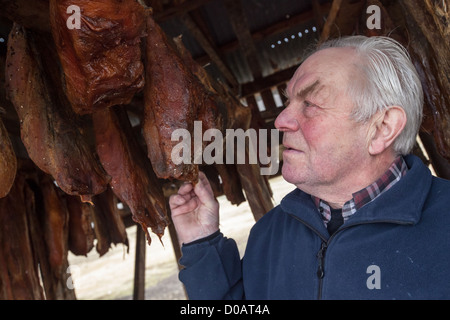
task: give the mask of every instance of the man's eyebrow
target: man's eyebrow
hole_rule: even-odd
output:
[[[319,87],[320,83],[319,79],[318,81],[317,79],[314,83],[302,89],[296,94],[297,98],[303,99],[304,98],[315,91]]]

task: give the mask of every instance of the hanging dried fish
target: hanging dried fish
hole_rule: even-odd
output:
[[[1,119],[0,120],[0,198],[5,197],[9,192],[13,184],[16,175],[17,167],[17,161],[10,139]]]
[[[94,129],[96,136],[97,152],[104,168],[112,178],[111,183],[114,192],[121,201],[127,204],[131,211],[133,220],[140,223],[147,235],[147,239],[150,244],[150,237],[147,230],[149,228],[160,237],[164,234],[164,230],[168,223],[165,201],[162,189],[152,169],[150,162],[141,149],[134,135],[125,110],[117,110],[110,108],[93,114]]]
[[[82,133],[76,124],[77,119],[70,107],[61,97],[57,90],[58,85],[49,81],[50,66],[43,67],[41,57],[38,53],[32,36],[23,28],[15,23],[9,36],[6,69],[6,85],[7,93],[16,110],[20,120],[21,137],[31,159],[41,170],[53,176],[60,188],[65,192],[72,195],[79,195],[84,202],[90,202],[93,195],[101,193],[105,190],[110,179],[106,174],[83,137]]]
[[[88,114],[100,109],[116,105],[129,103],[136,92],[142,89],[144,85],[144,68],[141,58],[140,38],[145,36],[145,24],[147,12],[145,8],[134,0],[50,0],[50,16],[53,35],[65,76],[66,92],[74,110],[80,114]],[[67,24],[68,16],[67,9],[70,5],[80,8],[80,28],[68,29]]]

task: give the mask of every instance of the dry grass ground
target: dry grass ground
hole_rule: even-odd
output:
[[[126,252],[126,247],[121,245],[115,247],[102,257],[93,249],[87,257],[69,256],[69,261],[72,266],[76,266],[76,271],[72,276],[75,286],[76,295],[79,300],[94,300],[101,299],[114,300],[131,299],[133,290],[136,227],[130,227],[127,231],[130,244],[129,253]],[[163,239],[164,247],[156,236],[152,235],[152,244],[147,246],[146,257],[146,299],[164,300],[181,299],[186,299],[183,287],[178,278],[178,268],[170,237],[167,232]],[[249,232],[254,223],[253,217],[247,203],[236,206],[231,205],[224,197],[220,197],[221,230],[226,236],[234,239],[237,243],[242,257],[244,252]],[[294,186],[285,182],[280,176],[269,180],[274,194],[274,200],[277,205],[285,194],[293,190]]]

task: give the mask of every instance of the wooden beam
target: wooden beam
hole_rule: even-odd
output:
[[[181,271],[182,267],[178,262],[182,255],[182,254],[178,238],[178,237],[174,226],[173,223],[169,224],[168,229],[171,240],[172,243],[175,256],[175,260],[178,266],[179,271],[180,269]]]
[[[274,112],[277,108],[272,92],[271,88],[268,88],[260,92],[262,100],[263,100],[265,107],[266,111],[270,112]]]
[[[260,170],[260,166],[257,164],[251,164],[247,162],[244,164],[236,164],[236,166],[248,203],[256,222],[274,207],[272,200],[272,192],[268,183],[267,184],[266,176],[261,175]],[[245,158],[249,160],[249,147],[247,143],[245,145]]]
[[[239,85],[236,79],[232,73],[228,68],[221,58],[219,53],[214,44],[209,41],[189,15],[187,14],[180,18],[183,23],[198,42],[202,47],[210,58],[216,65],[229,83],[232,88],[234,89],[238,88]]]
[[[155,13],[154,17],[156,22],[160,23],[168,20],[175,17],[179,17],[187,14],[187,13],[207,4],[213,0],[188,0],[190,1],[186,1],[179,5],[170,7],[166,10],[162,12],[158,13]]]
[[[247,19],[245,15],[242,7],[241,0],[223,0],[230,22],[237,37],[240,46],[246,59],[253,76],[255,80],[256,79],[262,78],[262,69],[259,63],[256,47],[253,41],[248,25]]]
[[[326,22],[322,31],[319,43],[320,44],[331,38],[333,38],[350,35],[355,31],[360,22],[361,18],[365,13],[363,9],[368,6],[367,0],[334,0]]]
[[[36,0],[32,1],[26,0],[0,0],[0,15],[5,17],[12,21],[16,22],[25,27],[31,29],[36,29],[40,31],[49,32],[51,31],[48,11],[49,13],[49,4],[48,0]]]
[[[298,25],[303,24],[310,23],[315,21],[315,12],[311,10],[292,16],[288,19],[284,19],[270,26],[256,31],[251,34],[254,44],[266,38],[286,31]],[[236,50],[239,46],[239,40],[234,40],[223,45],[218,48],[218,51],[224,54]],[[327,3],[320,5],[320,11],[322,15],[326,15],[329,11],[331,7],[331,3]],[[203,65],[209,62],[209,58],[206,54],[205,56],[197,57],[196,61]]]
[[[325,41],[329,38],[331,30],[332,27],[340,10],[343,0],[333,0],[332,6],[329,13],[325,24],[324,24],[319,43],[321,43]]]
[[[195,23],[198,28],[203,34],[208,41],[212,44],[213,44],[215,50],[216,49],[217,51],[217,47],[215,44],[215,40],[211,32],[211,29],[204,17],[202,10],[198,9],[194,10],[189,13],[190,16]]]
[[[318,28],[319,32],[322,32],[324,24],[323,17],[323,11],[319,2],[319,0],[312,0],[312,5],[317,28]]]
[[[275,120],[280,113],[284,110],[284,107],[280,107],[272,111],[265,111],[261,113],[261,117],[263,118],[266,123],[269,123]]]
[[[299,25],[313,22],[316,18],[316,12],[313,10],[309,10],[292,16],[288,19],[284,19],[272,25],[260,30],[256,31],[252,33],[252,37],[255,42],[260,41],[270,36],[284,32],[289,30],[294,27]],[[331,3],[326,3],[319,6],[320,12],[322,16],[327,14],[331,7]]]
[[[258,79],[253,82],[246,84],[242,85],[242,97],[246,97],[262,91],[266,89],[271,87],[278,86],[290,80],[294,74],[298,67],[298,65],[292,67],[276,73],[262,79]]]
[[[261,112],[259,111],[257,103],[254,95],[250,95],[245,98],[246,101],[248,106],[251,110],[252,116],[251,123],[250,127],[256,129],[266,129],[265,122],[261,115]]]
[[[175,227],[173,223],[171,209],[170,211],[169,199],[171,196],[177,194],[179,188],[183,183],[179,181],[166,181],[163,185],[163,191],[165,198],[166,205],[167,211],[167,215],[170,221],[170,222],[167,228],[168,229],[173,248],[175,256],[176,261],[178,265],[179,270],[183,269],[178,263],[179,259],[181,258],[182,254],[178,237]]]
[[[133,300],[145,300],[145,271],[146,249],[146,243],[145,234],[140,225],[136,225],[136,243],[135,264],[134,283],[133,296]]]

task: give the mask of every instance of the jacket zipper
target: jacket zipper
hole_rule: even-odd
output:
[[[322,285],[324,274],[325,276],[324,269],[324,259],[326,250],[328,246],[327,242],[322,240],[321,247],[317,255],[318,261],[317,277],[319,278],[319,282],[318,299],[319,300],[321,299],[322,291]]]
[[[338,233],[348,228],[353,226],[365,224],[370,224],[368,223],[358,223],[360,224],[356,224],[340,228],[333,233],[327,240],[319,235],[319,236],[322,240],[321,247],[317,255],[318,261],[318,266],[317,275],[319,279],[318,301],[319,300],[321,300],[322,292],[323,279],[325,275],[324,266],[325,254],[330,242],[335,236]]]
[[[322,291],[323,279],[325,275],[324,267],[326,266],[324,264],[325,254],[331,240],[334,238],[337,233],[341,232],[346,229],[356,226],[360,225],[378,223],[389,223],[403,225],[412,225],[412,222],[399,221],[393,220],[383,220],[367,222],[362,222],[345,226],[339,229],[333,234],[329,238],[328,240],[323,237],[317,230],[301,219],[292,214],[290,214],[293,218],[299,221],[310,229],[319,236],[322,241],[321,246],[317,254],[318,264],[318,268],[316,273],[319,280],[318,300],[321,300],[322,296]]]

